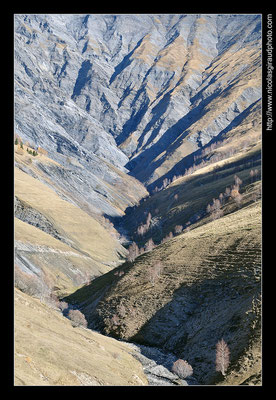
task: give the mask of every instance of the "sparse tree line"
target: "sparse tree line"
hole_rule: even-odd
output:
[[[222,207],[225,204],[226,200],[230,198],[234,200],[238,206],[241,206],[242,196],[240,192],[240,187],[242,183],[242,181],[236,174],[234,177],[234,184],[230,187],[232,188],[226,187],[226,188],[224,193],[220,193],[219,197],[217,199],[213,198],[212,203],[207,205],[206,210],[207,214],[210,214],[212,220],[218,219],[219,218],[223,216],[224,214]]]
[[[209,165],[228,158],[239,152],[242,149],[247,149],[251,142],[246,138],[240,141],[240,146],[238,147],[231,146],[227,146],[227,148],[223,149],[214,153],[207,159],[202,159],[202,157],[205,157],[210,154],[216,149],[223,146],[224,141],[217,141],[202,149],[199,155],[195,155],[193,158],[193,162],[191,166],[185,170],[183,174],[175,175],[170,179],[169,177],[164,178],[161,187],[157,187],[157,186],[153,189],[152,193],[156,193],[164,189],[168,186],[173,182],[180,178],[191,175],[197,170]]]
[[[39,154],[42,154],[47,155],[48,153],[47,151],[39,146],[38,147],[37,149],[33,149],[31,145],[27,142],[24,144],[20,137],[17,135],[16,134],[14,144],[17,145],[17,152],[22,155],[23,153],[24,155],[24,146],[25,146],[27,153],[35,157],[36,156]]]
[[[213,198],[212,203],[208,204],[206,208],[207,214],[210,214],[212,220],[218,219],[224,215],[224,212],[222,208],[225,204],[228,199],[232,199],[236,203],[238,207],[241,207],[243,196],[240,192],[240,188],[243,182],[236,174],[234,177],[234,184],[229,187],[225,187],[225,192],[220,194],[218,198]],[[249,175],[251,183],[255,182],[258,179],[259,173],[258,169],[250,169]],[[259,197],[260,193],[257,191],[253,194],[252,198],[255,202]]]
[[[213,198],[211,203],[207,205],[206,212],[201,213],[201,215],[196,215],[192,218],[196,221],[203,217],[205,214],[210,215],[211,219],[214,220],[221,218],[224,214],[223,206],[226,204],[227,200],[232,199],[238,207],[241,207],[243,196],[241,192],[242,181],[236,173],[234,176],[234,182],[230,187],[226,187],[224,192],[219,194],[218,198]],[[171,232],[161,239],[160,243],[155,243],[152,237],[148,239],[144,246],[139,248],[136,242],[134,240],[129,247],[128,261],[133,262],[138,256],[155,248],[158,244],[162,244],[173,238],[174,236],[190,230],[191,221],[187,221],[184,225],[180,224],[175,225]],[[140,223],[135,233],[141,239],[150,231],[152,222],[152,216],[151,212],[148,212],[144,223]],[[250,169],[248,180],[252,183],[259,179],[259,169]],[[252,198],[255,202],[260,196],[260,190],[253,193]],[[179,196],[176,192],[173,200],[178,201]],[[155,211],[159,211],[157,208]]]

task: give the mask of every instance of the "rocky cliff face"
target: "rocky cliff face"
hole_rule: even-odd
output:
[[[231,126],[236,117],[245,111],[261,97],[260,49],[261,43],[261,15],[91,15],[15,15],[15,130],[25,139],[46,148],[60,162],[66,155],[78,160],[94,176],[86,178],[90,181],[101,177],[105,183],[110,173],[109,163],[125,173],[130,168],[131,174],[147,185],[152,185],[159,178],[169,174],[174,165]],[[113,170],[112,178],[106,183],[113,183],[117,176]]]

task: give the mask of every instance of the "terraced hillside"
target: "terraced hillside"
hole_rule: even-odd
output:
[[[194,369],[194,376],[200,384],[218,384],[221,380],[220,374],[215,371],[215,345],[223,337],[229,345],[231,356],[231,364],[223,384],[242,384],[247,380],[253,384],[261,384],[261,343],[260,339],[261,323],[261,205],[259,199],[220,218],[185,232],[139,256],[131,263],[126,263],[114,271],[94,280],[91,285],[79,290],[68,298],[68,302],[76,302],[86,316],[91,327],[99,329],[106,334],[144,344],[158,347],[171,352],[188,361]]]

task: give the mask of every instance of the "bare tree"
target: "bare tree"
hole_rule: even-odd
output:
[[[216,371],[218,371],[220,372],[225,376],[226,371],[229,365],[229,359],[230,351],[228,346],[224,340],[223,337],[216,345]]]
[[[153,241],[151,237],[146,243],[145,246],[145,251],[151,251],[155,246],[154,242]]]
[[[131,244],[128,249],[129,253],[128,254],[127,259],[132,262],[139,254],[139,249],[136,243],[135,242],[131,243]]]
[[[150,212],[149,212],[147,216],[146,224],[147,230],[149,228],[152,216]]]
[[[175,361],[172,367],[172,372],[173,372],[179,376],[180,378],[184,379],[187,377],[192,375],[193,373],[193,369],[191,365],[186,361],[181,359],[177,359],[179,360]]]
[[[181,225],[176,225],[174,229],[175,233],[181,233],[183,229],[183,226]]]
[[[231,189],[228,187],[226,187],[224,194],[226,198],[229,197],[230,197]]]
[[[142,236],[146,233],[146,229],[145,225],[142,224],[138,226],[137,230],[137,234],[141,236]]]
[[[155,267],[150,267],[148,274],[149,281],[151,282],[152,286],[155,286],[155,283],[158,277],[158,273],[157,269],[153,268]]]
[[[235,185],[234,185],[232,190],[231,191],[231,198],[236,202],[239,207],[240,205],[242,200],[242,196],[240,192],[239,191],[239,187],[238,187]]]
[[[219,218],[223,216],[224,214],[223,210],[221,208],[221,203],[220,199],[217,199],[213,198],[213,200],[212,204],[208,204],[206,209],[207,213],[210,213],[211,219],[214,220]]]
[[[169,181],[168,178],[165,178],[163,181],[163,188],[167,187],[169,185]]]
[[[255,173],[251,168],[250,173],[251,183],[255,182],[254,181],[254,177]]]
[[[236,175],[234,177],[235,185],[240,186],[242,184],[242,180]]]
[[[68,303],[64,301],[60,301],[58,304],[58,307],[61,311],[62,312],[68,308]]]
[[[149,269],[148,274],[148,278],[149,280],[152,284],[154,286],[156,281],[160,276],[163,270],[163,266],[161,262],[159,261],[158,261],[152,265]]]

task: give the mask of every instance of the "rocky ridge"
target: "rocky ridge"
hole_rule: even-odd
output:
[[[92,172],[94,178],[86,176],[86,181],[103,176],[100,193],[103,189],[105,180],[110,174],[111,185],[116,177],[105,163],[109,163],[125,172],[131,169],[131,174],[147,185],[153,185],[156,180],[169,173],[175,164],[207,143],[231,125],[237,116],[250,108],[252,104],[261,98],[260,48],[261,44],[260,15],[107,15],[16,15],[15,20],[15,91],[16,129],[23,138],[50,150],[59,162],[66,156],[71,156]]]

